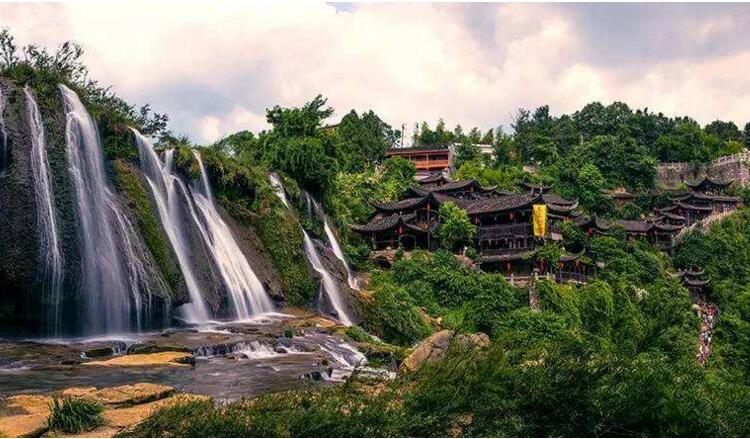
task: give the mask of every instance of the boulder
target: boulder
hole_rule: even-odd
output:
[[[442,330],[432,335],[420,343],[402,363],[400,367],[401,369],[409,372],[419,370],[426,362],[443,359],[455,334],[453,330]]]
[[[140,354],[149,354],[165,352],[190,352],[190,349],[185,347],[180,346],[157,344],[150,342],[145,343],[139,343],[131,345],[127,350],[127,355]]]
[[[481,333],[460,334],[455,337],[456,342],[460,344],[462,347],[469,348],[478,347],[482,347],[486,346],[490,344],[490,340],[488,335],[480,332]]]
[[[430,361],[440,360],[444,358],[452,342],[454,342],[463,348],[467,349],[483,347],[489,345],[490,341],[488,336],[483,333],[461,334],[455,335],[455,332],[451,330],[442,330],[432,335],[421,342],[401,364],[400,369],[409,372],[416,371]]]
[[[110,356],[114,354],[114,349],[111,347],[97,347],[84,351],[84,355],[88,358],[96,358]]]

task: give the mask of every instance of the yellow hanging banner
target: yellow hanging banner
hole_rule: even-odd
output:
[[[543,204],[537,204],[533,206],[533,232],[535,237],[542,237],[546,236],[547,216],[547,206]]]

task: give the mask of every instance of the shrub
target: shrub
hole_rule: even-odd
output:
[[[378,282],[373,294],[372,302],[365,304],[363,312],[366,317],[364,325],[366,329],[382,338],[385,342],[401,345],[410,345],[430,335],[431,327],[414,304],[412,299],[403,287],[398,286],[387,280]]]
[[[69,434],[75,434],[92,429],[103,424],[104,420],[102,414],[103,408],[99,403],[84,399],[65,398],[61,399],[54,398],[50,405],[50,414],[47,420],[47,425],[49,429]]]
[[[444,248],[451,250],[455,249],[457,246],[471,242],[476,234],[476,226],[472,224],[465,210],[460,208],[451,202],[445,202],[440,207],[439,215],[442,223],[438,231],[438,235]]]
[[[364,330],[360,327],[355,325],[348,328],[345,334],[353,340],[357,342],[372,342],[374,339]]]

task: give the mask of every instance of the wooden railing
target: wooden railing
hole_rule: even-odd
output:
[[[516,224],[510,224],[491,226],[478,226],[477,235],[478,239],[483,240],[507,238],[518,236],[531,236],[533,233],[532,227],[530,223],[518,223]]]
[[[413,161],[417,170],[432,169],[442,169],[447,168],[451,165],[449,160],[427,160],[425,161]]]

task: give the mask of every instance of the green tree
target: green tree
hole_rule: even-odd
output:
[[[347,171],[359,171],[369,164],[380,162],[384,159],[386,149],[395,142],[395,134],[390,126],[384,122],[371,110],[359,116],[355,110],[351,110],[348,114],[343,117],[337,129],[341,144],[339,148],[344,156],[343,162],[343,169]]]
[[[475,143],[471,142],[470,138],[467,138],[457,145],[455,150],[456,152],[453,161],[455,167],[459,168],[465,163],[472,161],[477,160],[481,158],[481,152],[478,145]]]
[[[742,134],[736,124],[730,121],[729,122],[717,120],[705,126],[704,131],[708,134],[713,135],[723,142],[726,142],[732,140],[741,140]]]
[[[470,220],[465,210],[460,208],[451,202],[446,202],[441,205],[439,212],[441,223],[438,233],[438,235],[444,248],[451,250],[455,250],[460,245],[470,243],[476,234],[476,227]]]
[[[263,157],[273,168],[284,172],[303,186],[314,191],[325,191],[329,189],[338,170],[338,165],[334,157],[336,156],[335,139],[329,132],[320,129],[323,121],[333,114],[333,109],[326,105],[326,99],[319,95],[300,108],[283,108],[276,106],[266,112],[267,121],[273,126],[273,130],[262,137]]]

